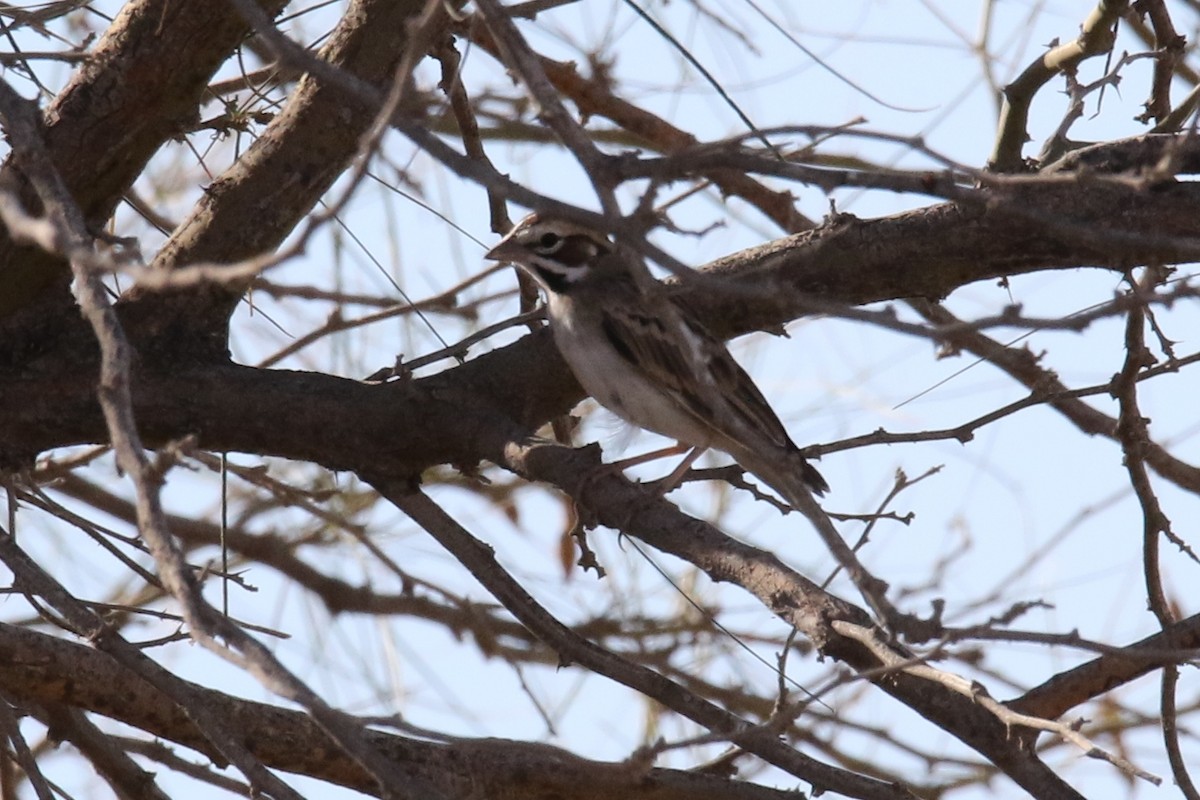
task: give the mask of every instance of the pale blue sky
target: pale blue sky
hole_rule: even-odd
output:
[[[897,588],[924,584],[938,560],[966,547],[939,587],[904,600],[904,610],[925,614],[933,597],[946,598],[948,622],[979,624],[1016,601],[1044,599],[1055,607],[1029,614],[1018,625],[1126,643],[1155,631],[1140,579],[1140,513],[1130,495],[1117,444],[1083,436],[1052,411],[1034,408],[984,428],[969,445],[948,442],[863,449],[829,456],[819,466],[834,488],[826,507],[849,514],[872,511],[901,467],[912,477],[941,464],[942,472],[902,495],[895,510],[917,514],[912,526],[881,525],[863,557]],[[762,2],[762,6],[829,66],[820,67],[742,3],[726,0],[705,5],[727,28],[679,0],[653,11],[722,84],[757,125],[841,125],[862,116],[868,129],[923,137],[930,147],[962,163],[981,168],[993,142],[997,106],[988,78],[1003,85],[1051,40],[1071,38],[1092,6],[1084,2]],[[546,740],[592,758],[624,759],[643,741],[645,704],[620,687],[573,669],[527,669],[528,689],[554,721],[554,737],[510,667],[420,621],[329,615],[311,599],[260,567],[248,572],[258,594],[234,593],[234,615],[296,634],[276,647],[282,658],[330,700],[362,714],[400,712],[415,724],[456,734]],[[949,427],[1022,397],[1026,391],[998,372],[965,356],[938,361],[930,342],[840,320],[797,321],[786,340],[757,334],[732,345],[801,445],[868,433]],[[355,291],[380,291],[386,284],[367,252],[416,299],[434,294],[483,269],[481,247],[384,186],[365,181],[342,217],[347,229],[314,239],[307,256],[277,268],[271,279]],[[556,551],[565,513],[561,499],[532,486],[520,492],[515,524],[461,488],[434,488],[431,494],[483,540],[545,606],[568,623],[604,611],[618,596],[662,610],[680,605],[678,593],[611,531],[597,530],[590,540],[610,572],[606,584],[581,573],[564,582]],[[523,26],[535,46],[565,61],[601,41],[615,40],[614,77],[633,88],[633,100],[709,140],[742,133],[745,127],[691,67],[621,3],[590,0],[547,13],[538,26]],[[810,578],[826,575],[832,566],[804,522],[700,484],[673,495],[689,510],[778,555]],[[988,283],[966,287],[949,298],[949,306],[965,317],[988,315],[1016,301],[1032,316],[1064,315],[1110,298],[1120,285],[1110,273],[1079,271],[1020,276],[1006,289]],[[441,346],[421,324],[407,318],[333,337],[278,364],[361,377],[402,353],[411,358]],[[683,202],[672,219],[686,229],[729,223],[703,238],[661,235],[655,240],[685,262],[699,264],[780,233],[745,205],[707,197]],[[1024,341],[1072,386],[1105,382],[1121,366],[1121,325],[1109,321],[1080,334],[1037,331]],[[325,321],[328,306],[259,297],[235,317],[233,347],[237,360],[254,364]],[[386,156],[418,182],[426,202],[486,243],[491,241],[483,192],[439,170],[393,135]],[[413,572],[442,581],[478,601],[488,598],[436,545],[405,519],[380,512],[370,522],[371,537]],[[595,199],[568,156],[492,142],[488,149],[498,168],[548,194],[595,208]],[[1144,384],[1141,400],[1154,434],[1197,463],[1194,373]],[[1102,113],[1071,130],[1077,140],[1136,135],[1149,62],[1129,65],[1119,91],[1107,92]],[[970,755],[875,691],[860,699],[854,687],[825,698],[845,718],[878,725],[890,720],[922,746]],[[780,634],[782,624],[740,591],[712,585],[672,559],[656,557],[673,578],[740,628]],[[1029,686],[1088,656],[1075,651],[988,645],[984,665]],[[195,647],[176,645],[159,655],[183,676],[253,698],[264,694],[252,681]],[[1112,796],[1128,788],[1115,770],[1064,748],[1052,761],[1076,761],[1065,774],[1085,796]],[[834,194],[839,210],[870,218],[937,202],[930,198],[844,190]],[[929,164],[900,145],[841,137],[820,150],[915,169]],[[169,510],[216,513],[216,477],[198,472],[168,484]],[[603,411],[588,415],[579,441],[600,440],[609,459],[658,443],[651,436],[622,433]],[[761,662],[696,652],[695,670],[769,688],[776,678]],[[1187,614],[1195,610],[1195,566],[1163,547],[1167,584]],[[1062,114],[1061,80],[1040,94],[1031,124],[1033,156]],[[82,594],[108,586],[110,561],[59,563],[60,575]],[[1197,311],[1192,303],[1159,315],[1181,354],[1196,350]],[[1155,481],[1178,533],[1195,541],[1196,499]],[[352,544],[342,562],[321,568],[396,589]],[[467,52],[464,76],[470,86],[509,86],[486,53]],[[915,759],[847,739],[845,748],[923,779],[925,767]],[[1156,737],[1135,734],[1133,755],[1142,768],[1169,775]],[[1123,703],[1153,709],[1157,683],[1144,681],[1116,692]],[[793,185],[803,211],[819,219],[830,203],[820,190]],[[445,341],[460,339],[476,324],[434,314],[431,319]],[[474,299],[513,288],[513,274],[502,271],[465,294]],[[159,155],[159,164],[195,172],[194,152],[179,145]],[[516,311],[512,297],[482,306],[478,326],[492,323]],[[954,661],[945,667],[982,680],[1002,700],[1013,689]],[[825,670],[824,666],[794,658],[790,669],[801,684]],[[149,255],[162,239],[123,216]],[[77,548],[77,534],[54,532],[46,551]],[[992,8],[987,60],[977,52],[985,7]],[[214,146],[209,167],[218,171],[233,151],[229,142]],[[300,21],[309,37],[324,29],[328,10]],[[663,757],[663,764],[691,765],[698,754],[687,750]],[[1136,797],[1173,797],[1172,790],[1137,784]],[[673,723],[654,733],[672,739],[695,731]],[[1088,62],[1080,79],[1094,80],[1104,68],[1100,58]],[[167,206],[182,216],[197,188]],[[792,786],[793,780],[768,770],[758,780]],[[1022,565],[1039,547],[1050,552],[1031,569]],[[991,789],[1018,798],[1016,787],[999,780]],[[1185,676],[1180,702],[1198,694]],[[307,469],[273,464],[277,477]],[[375,174],[392,183],[395,171],[379,164]],[[667,470],[656,463],[638,474],[655,476]],[[420,77],[429,86],[437,78],[427,64]],[[841,578],[833,590],[858,599]],[[67,75],[60,67],[42,75],[47,81]],[[1113,403],[1102,396],[1095,405],[1115,414]],[[1004,341],[1023,332],[992,331]],[[100,465],[92,479],[112,480]],[[997,797],[964,791],[955,798]],[[1117,49],[1138,47],[1126,36]]]

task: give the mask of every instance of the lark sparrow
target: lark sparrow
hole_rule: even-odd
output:
[[[605,236],[584,226],[535,213],[523,220],[486,254],[488,259],[514,263],[525,269],[545,290],[549,320],[555,342],[581,385],[596,401],[628,422],[678,441],[694,449],[687,465],[706,448],[720,449],[796,505],[799,491],[823,494],[829,487],[819,472],[803,459],[782,424],[754,383],[728,352],[724,344],[655,286],[643,289],[635,279],[628,263]]]

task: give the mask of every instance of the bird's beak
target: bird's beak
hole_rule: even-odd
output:
[[[505,237],[486,253],[484,258],[490,260],[504,262],[509,262],[514,261],[523,249],[514,241],[507,237]]]

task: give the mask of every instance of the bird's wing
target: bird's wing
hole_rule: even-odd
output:
[[[704,346],[707,370],[728,414],[718,418],[730,421],[719,426],[723,435],[733,442],[742,442],[745,446],[731,453],[740,464],[773,486],[794,506],[797,502],[793,477],[797,475],[809,491],[822,495],[830,489],[822,474],[803,458],[780,420],[753,380],[730,354],[722,341],[706,332],[699,322],[683,311],[680,316],[684,325]],[[778,464],[762,445],[768,441],[782,454],[782,464]],[[782,477],[773,467],[786,464]]]
[[[696,321],[668,301],[662,300],[662,307],[651,313],[633,303],[602,312],[601,326],[610,343],[624,359],[676,399],[680,406],[724,439],[742,442],[767,439],[771,445],[790,450],[795,448],[782,424],[751,378],[733,358],[721,341],[710,334]]]
[[[731,355],[723,342],[705,331],[699,322],[685,315],[681,315],[685,326],[705,344],[705,361],[716,390],[740,424],[748,425],[760,434],[766,436],[774,445],[793,451],[795,446],[782,423],[751,377]]]
[[[722,341],[708,333],[700,323],[675,304],[662,299],[661,308],[649,309],[642,303],[633,302],[601,310],[601,329],[617,352],[637,370],[675,399],[680,409],[714,433],[714,444],[775,488],[794,504],[796,488],[792,476],[798,476],[810,491],[821,495],[830,488],[822,475],[801,456],[775,412],[745,370],[732,357]]]

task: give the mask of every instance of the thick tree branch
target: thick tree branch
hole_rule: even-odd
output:
[[[134,376],[135,412],[148,442],[159,444],[194,433],[206,448],[286,456],[340,469],[373,464],[380,470],[416,474],[437,463],[472,465],[481,459],[475,433],[494,413],[532,429],[568,411],[583,395],[545,334],[535,334],[435,376],[384,386],[367,385],[326,375],[252,369],[225,364],[191,365],[176,362],[163,374],[147,368]],[[1047,235],[1031,235],[1025,222],[1006,214],[945,204],[872,221],[843,218],[815,231],[775,241],[714,262],[707,271],[725,280],[691,286],[687,300],[713,330],[727,337],[756,329],[775,329],[811,308],[811,297],[855,304],[905,297],[938,298],[969,282],[1048,269],[1066,269],[1100,263],[1112,268],[1126,265],[1134,253],[1105,254]],[[26,359],[24,373],[0,382],[0,404],[12,411],[0,417],[0,462],[15,466],[54,446],[106,440],[85,365],[96,358],[90,332],[79,320],[62,320],[75,331],[68,341],[46,342],[38,325],[0,339],[11,349],[0,362]],[[1158,232],[1168,241],[1200,219],[1200,186],[1181,183],[1161,190],[1111,197],[1107,208],[1088,198],[1079,200],[1076,222],[1107,228],[1115,205],[1124,226]],[[1076,193],[1030,194],[1025,208],[1052,216]],[[53,363],[70,367],[66,374],[44,369],[31,373],[27,354],[53,345]],[[168,331],[154,345],[169,353],[176,341]],[[1088,431],[1107,432],[1108,417],[1087,424]],[[741,285],[749,287],[745,292],[726,290]]]
[[[401,385],[373,386],[316,374],[255,370],[229,365],[175,366],[166,375],[148,371],[137,375],[133,387],[137,415],[144,434],[154,444],[196,433],[204,447],[279,455],[312,461],[337,469],[373,462],[378,468],[415,474],[436,463],[474,464],[481,456],[472,443],[474,427],[493,411],[532,428],[568,410],[582,395],[543,333],[480,357],[454,370]],[[1025,229],[1008,218],[992,219],[947,204],[871,222],[854,220],[762,246],[713,264],[712,272],[726,276],[745,273],[748,283],[782,287],[768,300],[759,293],[718,293],[696,286],[692,303],[714,329],[728,335],[756,328],[773,328],[789,320],[809,295],[857,304],[903,296],[939,297],[965,282],[1041,268],[1087,264],[1087,254],[1067,259],[1068,244],[1027,238]],[[106,439],[89,382],[80,366],[93,358],[88,332],[80,327],[77,349],[58,352],[71,367],[70,375],[27,375],[0,383],[0,401],[13,412],[0,419],[0,436],[7,464],[26,460],[51,447]],[[1169,219],[1186,212],[1200,219],[1200,192],[1181,184],[1166,195],[1141,195],[1125,217]],[[393,446],[398,431],[407,440],[403,449]],[[479,420],[456,410],[477,408]],[[1110,424],[1102,421],[1087,428],[1098,431]],[[967,255],[985,249],[978,260]]]
[[[732,783],[723,777],[665,769],[630,770],[627,765],[588,761],[551,746],[496,739],[459,739],[438,743],[368,730],[369,743],[411,779],[439,788],[447,796],[523,797],[532,800],[607,800],[618,797],[640,800],[782,800],[793,793],[745,783]],[[110,655],[45,634],[0,623],[0,684],[10,696],[46,705],[80,708],[117,720],[157,737],[183,744],[219,761],[221,755],[205,739],[193,722],[161,691],[131,672]],[[308,714],[233,697],[163,673],[176,696],[209,710],[239,736],[251,754],[268,768],[307,776],[371,794],[379,792],[375,779],[339,749]]]
[[[322,198],[355,158],[366,161],[377,142],[363,138],[381,109],[309,73],[300,82],[281,113],[273,119],[253,145],[206,190],[188,218],[180,224],[154,260],[153,269],[168,270],[189,264],[237,262],[274,251]],[[409,54],[409,47],[425,48],[428,37],[409,42],[406,23],[420,14],[428,0],[354,0],[319,56],[325,63],[372,86],[385,88],[389,80],[398,81],[398,91],[411,79],[396,72],[399,64],[417,61],[423,53]],[[127,324],[149,343],[169,333],[167,358],[176,359],[190,338],[199,352],[220,357],[227,347],[227,320],[250,281],[242,278],[225,285],[219,283],[165,294],[135,290],[127,300]],[[448,15],[439,4],[434,22],[442,26]],[[309,232],[328,221],[323,214],[309,222]]]
[[[1059,673],[1007,703],[1014,710],[1055,720],[1074,707],[1104,695],[1116,686],[1126,684],[1167,664],[1182,661],[1200,647],[1200,615],[1193,615],[1124,648],[1119,652],[1102,655],[1071,669]]]
[[[197,119],[200,98],[214,72],[245,36],[248,27],[226,2],[180,3],[169,0],[137,0],[126,4],[69,83],[45,112],[46,146],[62,179],[92,226],[98,230],[162,144]],[[70,272],[60,257],[18,244],[0,227],[0,319],[27,305],[53,284],[65,288]],[[10,161],[0,168],[0,187],[23,187],[25,200],[33,200],[19,168]],[[272,16],[287,3],[283,0],[260,0],[259,7]],[[70,302],[64,292],[59,300]]]

